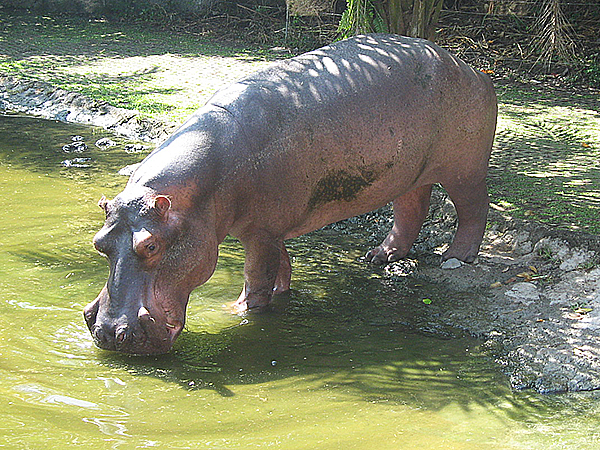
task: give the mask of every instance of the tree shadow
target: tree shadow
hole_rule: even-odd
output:
[[[289,379],[296,389],[302,390],[304,386],[318,386],[316,390],[341,389],[363,402],[405,405],[417,404],[422,407],[436,412],[454,404],[467,411],[482,407],[494,414],[499,400],[510,403],[508,418],[519,421],[537,408],[537,401],[528,394],[514,395],[488,359],[480,355],[465,352],[465,346],[476,349],[472,339],[457,336],[449,340],[418,331],[395,321],[393,310],[383,311],[386,321],[372,322],[372,318],[345,313],[346,309],[329,305],[326,311],[308,294],[296,291],[285,299],[278,299],[273,310],[267,313],[248,316],[243,324],[214,334],[189,330],[184,332],[171,353],[158,357],[134,357],[105,352],[101,352],[100,361],[111,368],[119,367],[131,374],[158,379],[190,391],[209,389],[225,397],[235,396],[239,385],[263,385]]]

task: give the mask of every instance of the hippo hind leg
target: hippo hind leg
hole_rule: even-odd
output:
[[[485,230],[489,205],[489,200],[485,178],[481,181],[473,184],[456,184],[448,183],[443,185],[454,205],[458,216],[458,226],[452,244],[442,256],[443,260],[454,258],[469,263],[474,261],[478,253],[480,245],[482,241]]]
[[[366,260],[375,264],[382,264],[399,260],[403,258],[407,255],[419,233],[428,212],[431,194],[432,185],[425,185],[417,188],[398,198],[393,201],[394,225],[388,235],[380,245],[367,253]]]

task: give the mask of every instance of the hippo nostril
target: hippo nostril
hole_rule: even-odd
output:
[[[122,325],[116,329],[115,336],[115,338],[117,345],[121,344],[128,339],[129,335],[129,331],[127,325]]]
[[[93,336],[96,341],[103,344],[107,343],[107,336],[102,326],[96,326],[93,332]]]

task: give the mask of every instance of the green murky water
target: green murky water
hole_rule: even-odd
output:
[[[420,287],[407,285],[407,296],[400,303],[390,302],[386,286],[356,260],[365,247],[349,238],[325,232],[300,239],[290,245],[294,263],[293,294],[277,298],[273,311],[244,319],[224,313],[222,305],[237,298],[242,280],[241,249],[232,241],[222,247],[220,265],[212,280],[191,296],[187,327],[169,355],[150,358],[127,357],[94,348],[80,311],[96,295],[106,279],[106,264],[89,245],[104,216],[95,203],[102,194],[115,195],[127,180],[114,173],[124,165],[138,161],[143,155],[125,152],[123,142],[109,150],[98,150],[92,143],[107,135],[102,131],[17,116],[0,116],[0,448],[57,448],[292,449],[594,449],[600,441],[598,395],[544,396],[511,391],[495,365],[477,353],[477,343],[465,337],[442,339],[416,331],[405,324],[413,302],[419,303],[423,293],[411,300],[409,293]],[[81,135],[90,148],[79,155],[61,150],[75,135]]]

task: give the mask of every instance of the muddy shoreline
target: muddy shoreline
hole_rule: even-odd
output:
[[[4,75],[0,75],[0,110],[24,113],[47,119],[100,127],[118,135],[137,140],[158,143],[164,140],[176,128],[176,124],[166,124],[150,118],[143,118],[135,111],[115,107],[104,102],[97,101],[80,94],[53,87],[47,83],[38,81],[22,79]]]
[[[488,226],[477,262],[452,269],[442,269],[439,263],[441,254],[447,247],[455,228],[454,207],[440,188],[434,192],[429,216],[407,260],[389,264],[383,270],[385,282],[402,286],[402,277],[410,276],[439,286],[441,294],[429,304],[421,306],[421,312],[433,326],[458,328],[481,340],[484,352],[496,361],[509,378],[511,386],[516,389],[531,389],[543,393],[586,391],[600,389],[600,269],[597,264],[600,247],[600,237],[587,234],[550,228],[539,224],[515,220],[492,208],[489,215]],[[381,226],[382,236],[389,227]]]
[[[438,256],[451,239],[455,225],[453,206],[441,190],[435,190],[429,216],[411,253],[406,260],[389,264],[381,270],[383,282],[390,286],[390,292],[402,288],[404,278],[411,277],[442,286],[445,293],[415,312],[426,318],[434,332],[448,327],[461,330],[481,339],[484,350],[502,367],[514,389],[532,389],[543,393],[600,390],[600,270],[597,266],[600,253],[600,236],[551,228],[535,223],[516,220],[504,215],[499,207],[492,205],[488,226],[480,254],[475,263],[451,269],[441,269]],[[166,138],[175,127],[155,120],[142,118],[134,111],[113,107],[78,94],[68,92],[45,83],[0,76],[0,111],[27,113],[48,119],[102,127],[110,132],[130,138],[158,143]],[[341,232],[358,225],[368,230],[375,240],[383,238],[391,225],[391,215],[388,208],[331,226]]]

